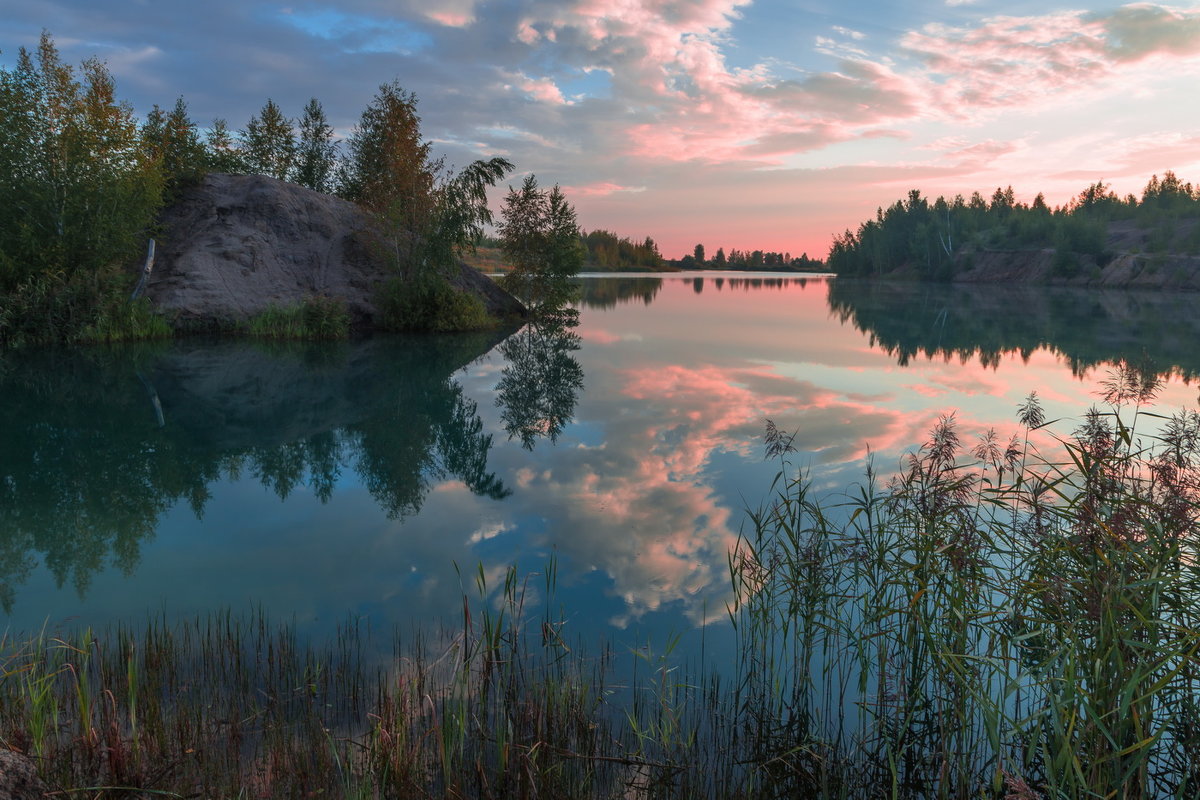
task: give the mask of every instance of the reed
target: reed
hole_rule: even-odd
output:
[[[804,476],[788,478],[790,441],[770,426],[768,448],[783,463],[772,501],[752,515],[753,529],[730,561],[739,600],[731,613],[741,640],[738,697],[750,734],[748,760],[759,765],[761,783],[810,796],[1133,798],[1197,795],[1195,709],[1200,583],[1196,554],[1200,480],[1200,419],[1194,411],[1157,419],[1144,410],[1156,386],[1133,371],[1123,369],[1105,385],[1106,411],[1090,410],[1081,426],[1044,456],[1027,434],[1046,425],[1034,395],[1020,410],[1026,433],[1004,444],[991,433],[970,450],[960,441],[953,417],[944,417],[897,477],[881,488],[874,476],[833,508],[812,502]],[[1153,419],[1160,427],[1142,436],[1136,427]]]

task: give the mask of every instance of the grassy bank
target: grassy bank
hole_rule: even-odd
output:
[[[94,276],[66,275],[60,272],[50,272],[30,277],[7,294],[0,294],[0,349],[53,344],[82,344],[148,340],[171,337],[172,333],[169,323],[153,310],[146,299],[130,300],[128,283],[118,270],[110,270]]]
[[[249,319],[246,328],[246,334],[252,337],[275,339],[306,340],[341,340],[349,338],[351,325],[349,312],[344,301],[340,299],[321,295],[312,295],[296,306],[270,308]]]
[[[992,435],[965,445],[951,416],[942,420],[897,476],[882,485],[872,473],[837,502],[818,504],[790,463],[790,436],[768,425],[767,450],[781,471],[729,562],[737,603],[729,612],[738,643],[734,663],[687,675],[674,656],[632,655],[566,641],[561,618],[527,610],[526,598],[533,590],[553,609],[554,566],[528,579],[511,570],[503,587],[487,587],[481,573],[464,601],[460,625],[441,638],[395,641],[394,657],[379,662],[371,632],[350,624],[329,644],[311,645],[262,619],[214,618],[169,626],[51,635],[6,643],[0,692],[0,738],[33,758],[53,792],[122,786],[182,796],[497,797],[1143,798],[1197,796],[1200,758],[1200,567],[1195,554],[1200,475],[1200,417],[1193,411],[1153,419],[1145,410],[1154,382],[1125,370],[1107,384],[1107,410],[1090,412],[1075,431],[1053,438],[1033,395],[1020,410],[1021,432],[1005,442]]]

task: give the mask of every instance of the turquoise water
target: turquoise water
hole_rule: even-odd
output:
[[[134,347],[17,353],[0,361],[0,598],[5,625],[22,631],[65,622],[93,625],[254,609],[318,634],[349,618],[366,619],[377,627],[407,629],[452,622],[480,570],[493,590],[513,562],[523,574],[557,563],[557,597],[575,637],[661,643],[674,631],[722,638],[729,595],[726,558],[750,508],[762,501],[777,467],[762,458],[765,420],[796,433],[797,462],[830,499],[862,477],[868,456],[886,475],[943,414],[954,412],[965,441],[988,429],[1015,430],[1015,407],[1035,389],[1064,435],[1091,403],[1110,365],[1134,361],[1164,376],[1163,404],[1171,408],[1196,402],[1190,378],[1200,365],[1185,296],[843,284],[815,277],[682,275],[584,278],[580,326],[555,334],[530,329],[461,336],[387,337],[330,346],[194,340]],[[531,603],[543,592],[537,578],[529,582]]]

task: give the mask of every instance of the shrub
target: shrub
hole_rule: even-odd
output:
[[[455,288],[445,278],[430,276],[416,279],[393,278],[382,286],[377,297],[381,328],[396,331],[433,331],[440,332],[474,330],[494,326],[497,322],[488,314],[481,298]]]
[[[95,276],[76,275],[69,277],[58,271],[43,272],[29,277],[0,300],[0,347],[20,347],[28,345],[128,341],[170,337],[171,329],[167,322],[155,312],[144,297],[130,302],[126,278],[115,267]]]

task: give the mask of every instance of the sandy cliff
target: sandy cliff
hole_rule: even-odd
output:
[[[370,215],[353,203],[268,177],[210,174],[163,213],[155,267],[145,292],[154,304],[171,318],[185,325],[214,326],[244,320],[272,306],[293,306],[314,294],[343,298],[357,327],[371,328],[378,314],[373,300],[378,286],[394,274],[394,266],[387,261]],[[464,291],[479,295],[492,315],[500,317],[520,316],[525,312],[520,303],[475,270],[462,264],[451,282]]]

